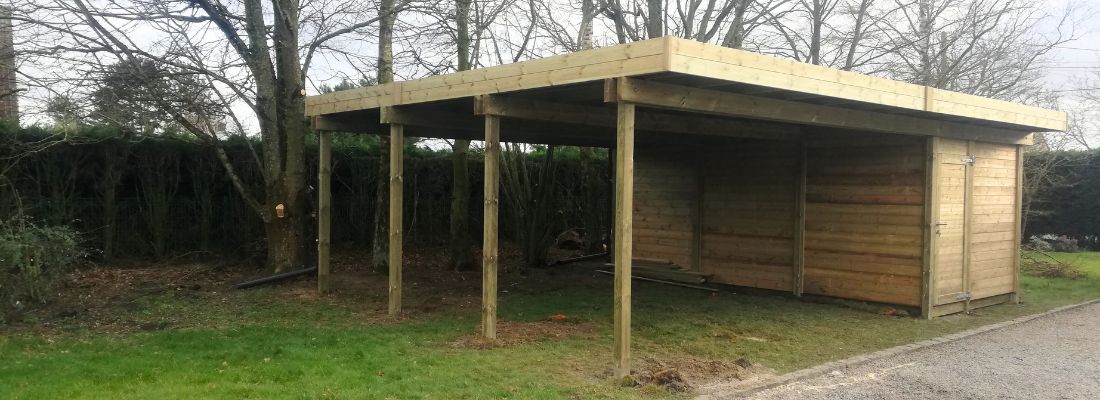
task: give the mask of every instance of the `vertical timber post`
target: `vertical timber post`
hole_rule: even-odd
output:
[[[940,207],[940,160],[939,137],[928,137],[926,147],[926,157],[924,185],[924,206],[922,214],[922,249],[921,318],[931,319],[935,301],[936,258],[938,253],[937,249]]]
[[[804,139],[798,145],[798,155],[795,190],[795,195],[793,243],[793,276],[792,288],[794,296],[802,296],[804,290],[805,246],[806,195],[807,181],[807,147]]]
[[[704,157],[697,157],[694,168],[695,182],[695,197],[692,212],[692,270],[702,273],[703,237],[705,198],[705,163],[706,161]],[[696,150],[700,151],[704,144],[702,141],[695,141]]]
[[[496,340],[497,298],[498,243],[499,182],[500,178],[500,145],[499,141],[500,117],[495,115],[485,115],[484,172],[484,193],[483,258],[482,275],[483,279],[482,308],[482,334],[485,339]]]
[[[1016,185],[1015,198],[1015,217],[1014,236],[1015,244],[1013,248],[1014,252],[1013,261],[1013,291],[1010,297],[1010,302],[1017,305],[1020,301],[1020,247],[1023,239],[1022,224],[1024,216],[1022,207],[1024,178],[1023,169],[1024,149],[1024,145],[1016,145],[1016,177],[1015,181]]]
[[[614,373],[616,378],[622,378],[630,374],[631,310],[632,246],[633,186],[633,173],[635,110],[635,104],[619,102],[617,113],[615,203],[615,235],[614,258],[615,275],[614,294],[614,347],[615,364]]]
[[[332,163],[331,158],[332,136],[331,131],[317,131],[319,144],[318,171],[318,208],[317,255],[318,293],[323,294],[330,292],[330,252],[331,220],[331,170]]]
[[[971,289],[972,283],[971,269],[973,248],[972,246],[974,194],[974,162],[969,162],[964,166],[965,170],[963,233],[963,241],[962,245],[963,261],[962,279],[963,285],[962,289],[965,294],[963,309],[966,314],[971,311],[971,301],[972,293]],[[971,140],[967,140],[967,155],[971,160],[975,160],[975,142]]]
[[[402,306],[402,288],[403,222],[403,162],[404,130],[402,124],[390,124],[390,177],[389,188],[390,192],[389,219],[389,256],[388,263],[389,269],[388,312],[390,316],[400,314]]]

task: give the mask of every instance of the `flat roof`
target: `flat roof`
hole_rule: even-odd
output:
[[[1063,112],[944,90],[784,59],[673,37],[664,37],[620,45],[583,51],[514,63],[312,96],[305,98],[306,116],[317,116],[465,98],[481,95],[526,92],[537,94],[539,90],[615,78],[629,77],[754,96],[982,125],[1026,132],[1066,130],[1068,116]]]

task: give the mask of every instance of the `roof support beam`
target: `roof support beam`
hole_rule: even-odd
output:
[[[733,117],[759,119],[782,122],[891,133],[926,136],[934,136],[999,143],[1018,144],[1031,144],[1030,133],[894,114],[888,114],[831,106],[811,104],[731,93],[648,81],[626,77],[605,80],[605,101],[628,102],[644,106]]]
[[[409,126],[416,126],[446,130],[462,130],[481,133],[483,126],[481,118],[473,115],[421,109],[410,109],[390,106],[380,107],[380,122],[384,124],[399,124]]]
[[[801,138],[801,130],[795,126],[757,121],[732,121],[728,119],[697,115],[673,115],[668,113],[650,112],[637,112],[635,116],[635,126],[638,131],[697,134],[778,140],[797,140]],[[493,95],[483,95],[475,97],[475,115],[494,115],[519,119],[576,124],[580,125],[612,128],[616,127],[616,113],[614,109],[575,104],[549,102],[516,97]]]

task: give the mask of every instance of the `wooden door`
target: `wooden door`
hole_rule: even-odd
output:
[[[972,170],[973,159],[970,155],[970,146],[966,141],[950,140],[941,140],[938,175],[938,186],[939,206],[935,216],[933,235],[936,242],[936,254],[934,288],[934,305],[940,305],[964,301],[969,298],[968,281],[968,249],[970,201],[972,186]]]

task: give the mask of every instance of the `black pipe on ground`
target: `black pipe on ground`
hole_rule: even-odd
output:
[[[576,262],[589,260],[602,258],[608,255],[607,251],[602,253],[598,253],[580,256],[572,258],[562,259],[556,261],[549,264],[548,266],[562,265]]]
[[[632,273],[632,279],[663,284],[706,291],[713,292],[719,292],[719,290],[714,288],[703,286],[665,280],[650,278],[634,275]],[[613,276],[616,274],[613,271],[601,270],[596,270],[595,272]]]
[[[287,279],[316,272],[318,267],[309,267],[303,269],[292,271],[282,273],[266,277],[256,279],[240,283],[233,286],[237,289],[244,289],[262,285]]]

